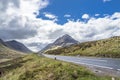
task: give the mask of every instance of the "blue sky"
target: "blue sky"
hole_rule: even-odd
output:
[[[120,12],[120,0],[110,0],[112,1],[107,0],[105,3],[103,0],[49,0],[50,3],[49,4],[47,7],[41,10],[40,9],[40,14],[36,17],[39,18],[45,19],[49,19],[45,17],[43,13],[45,12],[48,13],[55,15],[59,18],[58,19],[57,23],[59,24],[63,24],[67,22],[67,19],[71,19],[75,20],[79,19],[82,20],[82,18],[81,18],[83,14],[89,14],[90,17],[104,17],[105,14],[110,15],[111,15],[115,12]],[[72,16],[70,17],[64,17],[64,15],[65,15],[68,14]],[[95,14],[99,14],[99,16],[95,16]]]

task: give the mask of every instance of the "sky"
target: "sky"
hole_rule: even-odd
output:
[[[120,5],[119,7],[120,0],[0,0],[0,38],[6,41],[11,40],[16,40],[24,44],[30,49],[34,51],[38,51],[45,47],[48,44],[53,42],[59,37],[65,34],[68,34],[80,42],[82,42],[96,40],[108,38],[114,36],[120,36]]]

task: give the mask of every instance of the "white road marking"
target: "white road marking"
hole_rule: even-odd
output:
[[[83,60],[94,61],[105,62],[107,62],[107,60],[99,60],[91,59],[87,59],[83,58],[85,59],[79,59],[80,61]]]
[[[87,63],[78,62],[72,61],[67,61],[69,62],[73,62],[74,63],[87,65],[99,67],[103,68],[112,69],[114,68],[109,67],[96,65]]]

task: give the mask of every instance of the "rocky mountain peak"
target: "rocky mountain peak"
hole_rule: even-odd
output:
[[[65,43],[70,43],[74,44],[79,42],[77,41],[67,34],[64,35],[56,40],[53,44],[58,45]]]

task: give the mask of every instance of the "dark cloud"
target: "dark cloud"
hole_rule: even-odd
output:
[[[9,4],[13,4],[14,7],[19,8],[20,6],[20,0],[0,0],[0,6],[1,4],[0,9],[0,11],[6,11],[8,9],[9,5]]]
[[[19,17],[16,17],[10,21],[7,25],[1,26],[0,27],[0,38],[5,39],[26,39],[31,37],[35,37],[33,36],[37,35],[37,30],[32,26],[26,23],[23,25],[21,25],[23,24],[18,21],[20,21]]]
[[[15,29],[11,30],[7,29],[4,29],[0,30],[0,38],[5,39],[26,39],[30,37],[34,37],[37,33],[36,31],[32,30],[25,29],[21,29],[13,30]]]

